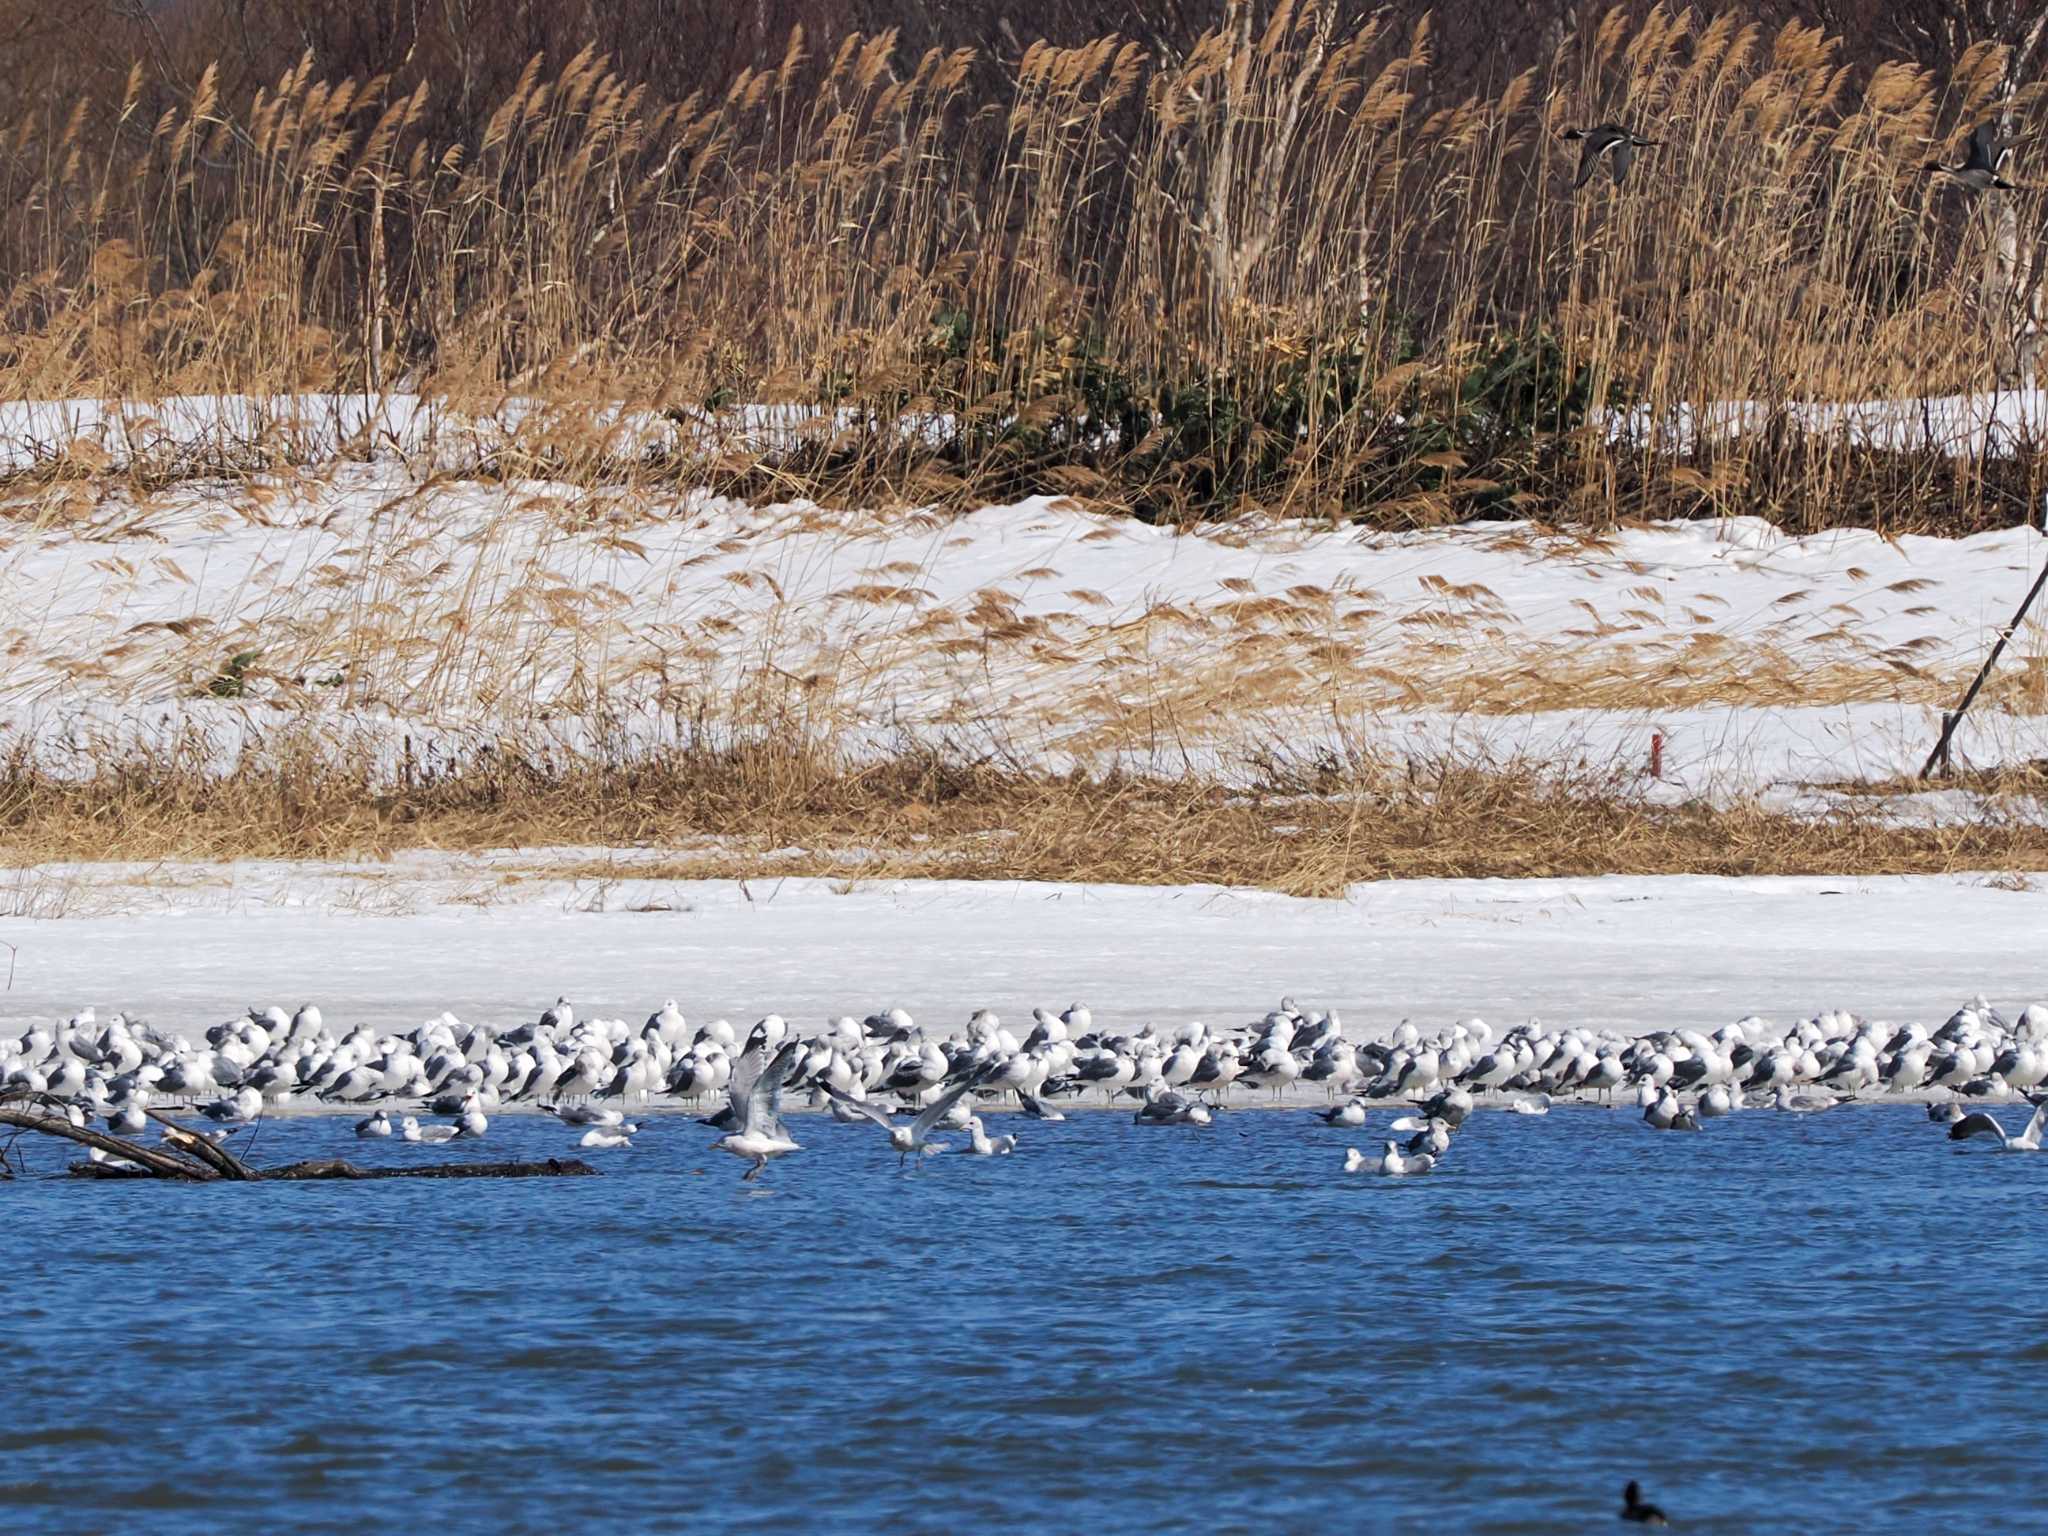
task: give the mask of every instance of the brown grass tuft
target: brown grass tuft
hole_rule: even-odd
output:
[[[1241,785],[1035,773],[933,750],[850,764],[822,750],[791,750],[784,739],[704,744],[640,760],[595,764],[497,756],[445,774],[386,784],[367,768],[288,749],[251,759],[224,778],[170,755],[100,763],[88,778],[59,778],[20,755],[0,773],[0,834],[16,871],[81,860],[376,859],[411,850],[471,851],[595,846],[663,850],[658,862],[635,861],[634,873],[673,879],[808,875],[850,880],[929,877],[1260,886],[1300,895],[1335,895],[1354,882],[1381,878],[1582,876],[1614,873],[1837,874],[2039,869],[2048,853],[2038,798],[1965,827],[1906,827],[1846,796],[1827,814],[1794,817],[1751,806],[1657,806],[1626,778],[1564,777],[1521,765],[1392,770],[1371,760],[1245,763]]]

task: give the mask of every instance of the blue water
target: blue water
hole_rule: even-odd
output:
[[[1630,1111],[1475,1116],[1438,1174],[1405,1182],[1339,1174],[1343,1146],[1377,1142],[1291,1113],[1231,1113],[1209,1129],[1138,1129],[1121,1113],[1004,1124],[1024,1143],[1011,1159],[940,1158],[906,1177],[872,1128],[795,1118],[803,1150],[748,1187],[702,1126],[669,1118],[627,1152],[589,1153],[602,1179],[182,1187],[37,1178],[0,1186],[7,1230],[6,1411],[0,1415],[0,1530],[553,1532],[587,1525],[636,1531],[1057,1532],[1610,1529],[1630,1475],[1690,1531],[1927,1529],[1932,1520],[2023,1520],[2040,1467],[2031,1400],[2043,1365],[2037,1215],[2048,1159],[1951,1146],[1918,1108],[1852,1108],[1814,1117],[1751,1112],[1689,1136],[1649,1133]],[[563,1154],[572,1136],[550,1121],[502,1116],[471,1150],[357,1142],[341,1119],[264,1125],[256,1162],[338,1153],[366,1161]],[[23,1149],[46,1172],[66,1159],[43,1142]]]

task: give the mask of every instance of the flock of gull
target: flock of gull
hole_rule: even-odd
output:
[[[723,1019],[692,1029],[672,999],[636,1027],[621,1018],[580,1017],[566,998],[514,1029],[464,1024],[447,1012],[404,1033],[328,1028],[318,1008],[254,1007],[193,1041],[116,1013],[102,1024],[92,1010],[0,1042],[0,1098],[28,1093],[63,1102],[75,1125],[102,1119],[114,1135],[140,1135],[150,1108],[186,1107],[224,1136],[289,1106],[369,1109],[356,1135],[433,1144],[484,1138],[497,1110],[527,1105],[554,1116],[583,1149],[630,1149],[657,1097],[716,1110],[701,1121],[719,1134],[711,1146],[745,1161],[751,1181],[774,1159],[801,1150],[782,1114],[785,1093],[882,1133],[905,1167],[943,1149],[939,1133],[966,1132],[965,1154],[1002,1157],[1018,1147],[1016,1134],[990,1135],[981,1112],[1012,1107],[1041,1122],[1063,1120],[1062,1105],[1130,1103],[1140,1127],[1203,1127],[1230,1104],[1311,1092],[1326,1101],[1315,1113],[1332,1128],[1358,1131],[1389,1102],[1399,1111],[1377,1156],[1346,1148],[1344,1171],[1420,1175],[1442,1165],[1464,1120],[1481,1106],[1535,1116],[1562,1102],[1633,1104],[1653,1131],[1699,1131],[1705,1122],[1751,1108],[1808,1115],[1860,1098],[1919,1096],[1958,1141],[1981,1136],[2012,1152],[2040,1149],[2048,1107],[2048,1008],[2031,1005],[2010,1022],[1980,996],[1937,1027],[1880,1024],[1834,1010],[1779,1028],[1753,1016],[1708,1033],[1683,1028],[1628,1036],[1609,1030],[1518,1025],[1499,1034],[1475,1017],[1427,1033],[1405,1021],[1382,1041],[1347,1037],[1335,1012],[1302,1009],[1290,998],[1255,1022],[1221,1029],[1198,1023],[1121,1032],[1097,1028],[1086,1006],[1036,1010],[1022,1040],[988,1010],[976,1011],[960,1034],[926,1031],[899,1007],[803,1033],[773,1014],[741,1034]],[[1966,1100],[2040,1105],[2018,1135]]]

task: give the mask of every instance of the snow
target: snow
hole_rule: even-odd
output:
[[[264,396],[176,395],[154,400],[74,399],[0,402],[0,471],[25,469],[66,460],[91,466],[318,464],[344,457],[470,472],[509,449],[535,449],[560,440],[587,448],[595,431],[607,453],[623,458],[673,452],[779,451],[865,421],[853,410],[747,404],[712,413],[692,408],[647,409],[552,402],[514,395],[471,405],[396,391],[383,394],[311,394]],[[905,436],[935,438],[947,430],[950,417],[908,417],[898,424]]]
[[[1983,394],[1856,402],[1792,402],[1782,409],[1786,423],[1816,436],[1854,446],[1899,452],[1928,452],[1947,457],[2010,456],[2048,443],[2048,392],[2032,386]],[[1616,438],[1654,445],[1662,452],[1687,455],[1705,441],[1725,440],[1766,430],[1780,412],[1762,401],[1728,401],[1697,408],[1685,403],[1659,416],[1644,406],[1617,413],[1611,425]]]
[[[203,738],[218,763],[308,724],[339,749],[460,758],[508,736],[560,752],[673,741],[707,706],[740,719],[742,697],[767,698],[853,745],[883,749],[906,736],[950,740],[1018,759],[1230,774],[1254,751],[1302,760],[1356,751],[1576,766],[1641,780],[1654,734],[1664,736],[1665,795],[1727,795],[1896,776],[1917,769],[1949,704],[2048,553],[2029,528],[1945,540],[1850,530],[1795,538],[1753,519],[1630,527],[1590,540],[1497,523],[1393,535],[1249,522],[1184,535],[1046,497],[954,516],[923,509],[841,512],[800,504],[752,508],[701,493],[415,478],[402,464],[375,462],[243,482],[186,481],[137,505],[119,493],[71,519],[0,520],[0,743],[28,738],[53,768],[129,747]],[[1958,741],[1958,759],[1983,766],[2048,758],[2041,626],[2029,623]],[[208,692],[231,656],[254,655],[242,698]]]
[[[552,403],[516,395],[464,403],[399,391],[380,395],[322,394],[264,396],[177,395],[155,400],[69,399],[0,402],[0,469],[22,469],[85,451],[113,462],[277,459],[304,464],[346,455],[430,461],[441,467],[469,467],[509,447],[545,440],[558,424],[583,437],[593,425],[609,436],[611,451],[628,456],[658,451],[787,448],[809,436],[872,423],[857,410],[747,404],[713,410]],[[1765,431],[1777,418],[1816,437],[1858,447],[1959,457],[2007,456],[2048,442],[2048,392],[2033,386],[1973,394],[1887,400],[1678,403],[1662,411],[1640,405],[1615,412],[1609,424],[1614,439],[1648,445],[1666,454],[1689,455],[1701,444]],[[936,438],[950,428],[950,417],[935,415],[902,420],[903,433]]]
[[[930,1025],[956,1027],[979,1005],[1022,1019],[1032,1006],[1087,1002],[1101,1024],[1251,1021],[1289,993],[1305,1005],[1338,1008],[1354,1036],[1478,1014],[1499,1027],[1535,1016],[1552,1025],[1713,1028],[1754,1012],[1783,1024],[1821,1008],[1846,1007],[1875,1018],[1937,1022],[1978,991],[2011,1009],[2048,995],[2047,893],[1981,877],[1793,878],[1635,877],[1559,880],[1420,880],[1359,885],[1340,900],[1302,899],[1243,889],[913,880],[852,885],[816,879],[680,882],[633,879],[628,860],[616,882],[568,878],[527,856],[488,859],[418,855],[383,865],[106,866],[30,872],[57,919],[0,918],[0,1028],[63,1017],[90,1003],[194,1033],[250,1004],[318,1002],[330,1023],[409,1027],[447,1007],[467,1021],[516,1024],[566,993],[581,1011],[640,1019],[674,995],[693,1023],[778,1012],[804,1025],[899,1004]]]

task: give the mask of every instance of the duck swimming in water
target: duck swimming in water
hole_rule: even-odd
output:
[[[1639,1484],[1634,1480],[1629,1480],[1624,1491],[1624,1504],[1620,1517],[1627,1521],[1656,1526],[1668,1526],[1669,1522],[1661,1508],[1642,1499]]]

